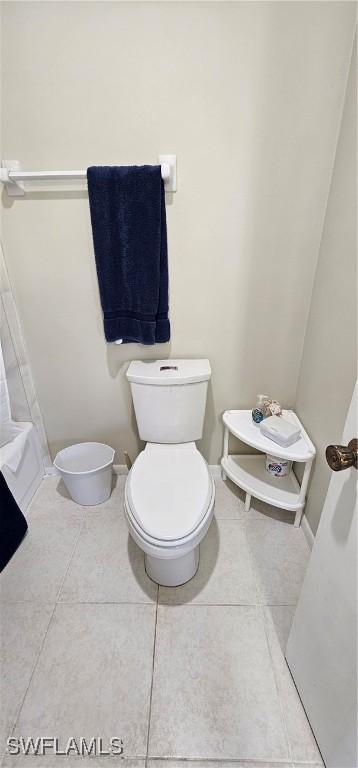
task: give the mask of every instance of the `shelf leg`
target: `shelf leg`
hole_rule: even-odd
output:
[[[302,517],[303,515],[303,506],[301,509],[297,510],[295,514],[294,527],[296,527],[296,528],[300,526]]]
[[[307,488],[311,471],[313,461],[312,459],[305,463],[305,468],[301,486],[299,496],[299,500],[304,503],[301,508],[296,511],[295,519],[294,523],[294,527],[299,527],[302,519],[305,501]]]
[[[251,495],[247,493],[246,492],[245,501],[245,512],[249,512],[250,508],[251,500]]]
[[[229,431],[225,425],[224,433],[223,446],[223,458],[227,458],[228,454]],[[223,469],[222,472],[222,479],[224,482],[227,478],[227,476]]]

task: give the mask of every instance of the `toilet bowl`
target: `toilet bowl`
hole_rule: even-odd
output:
[[[208,530],[213,516],[215,492],[213,480],[205,461],[193,442],[178,444],[164,444],[148,443],[136,460],[127,478],[125,490],[125,513],[129,530],[132,537],[145,554],[145,567],[150,578],[164,586],[177,586],[186,582],[195,575],[199,562],[199,545]]]
[[[126,373],[131,389],[139,435],[147,444],[134,463],[126,481],[124,506],[129,531],[133,539],[145,554],[145,565],[148,576],[162,586],[177,586],[186,582],[194,576],[199,565],[199,545],[208,530],[213,514],[215,492],[212,478],[207,465],[194,442],[202,437],[208,385],[211,374],[209,360],[190,360],[170,359],[155,361],[132,361]]]

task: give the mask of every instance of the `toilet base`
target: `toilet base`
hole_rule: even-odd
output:
[[[162,586],[173,587],[181,585],[192,579],[198,569],[199,561],[199,545],[185,555],[178,558],[162,559],[145,554],[145,566],[148,576],[155,582]]]

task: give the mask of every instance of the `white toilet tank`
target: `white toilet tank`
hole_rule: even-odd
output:
[[[169,360],[131,362],[126,375],[130,383],[139,434],[141,439],[147,442],[170,444],[177,443],[194,442],[202,437],[208,382],[211,376],[211,368],[207,359],[191,360]]]

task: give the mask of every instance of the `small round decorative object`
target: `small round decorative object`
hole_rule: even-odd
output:
[[[252,411],[252,418],[255,423],[258,424],[263,420],[263,415],[262,411],[257,408],[254,408]]]
[[[282,414],[282,410],[281,406],[279,402],[275,400],[270,400],[269,407],[270,410],[272,415],[281,416]]]

